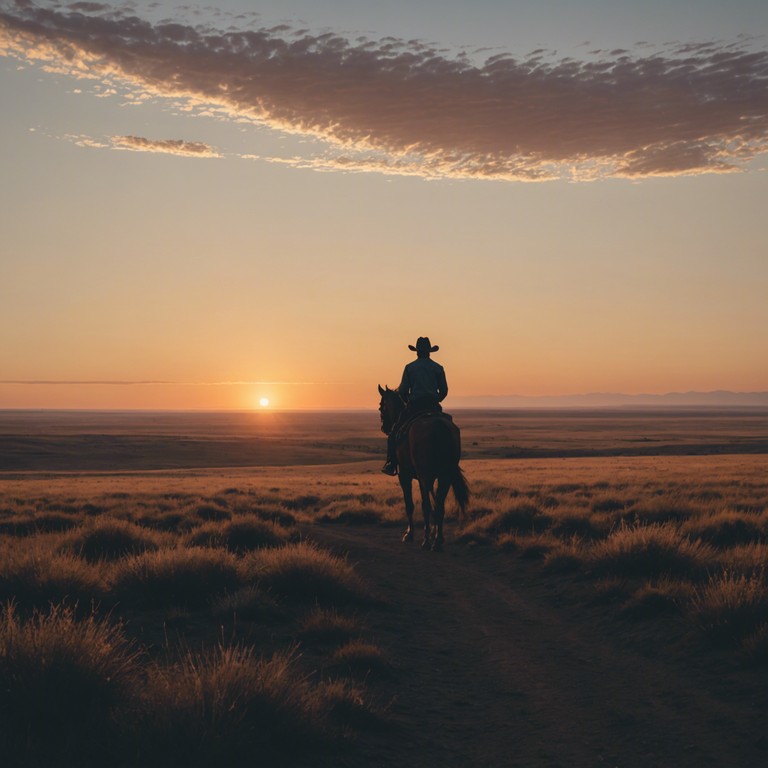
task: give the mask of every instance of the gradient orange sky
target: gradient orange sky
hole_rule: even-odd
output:
[[[768,6],[746,0],[698,14],[691,26],[692,2],[659,3],[657,16],[631,3],[582,2],[474,3],[470,25],[464,4],[428,2],[381,4],[332,2],[263,2],[247,22],[231,15],[254,4],[230,0],[220,12],[190,16],[170,3],[134,6],[144,22],[125,49],[126,17],[91,8],[0,0],[0,93],[6,106],[0,126],[3,173],[0,179],[0,408],[257,408],[261,396],[278,408],[375,408],[377,383],[396,385],[417,335],[429,335],[448,374],[451,402],[462,404],[482,395],[768,390],[768,228],[766,224],[768,123],[766,38],[739,38],[768,31]],[[248,56],[218,61],[211,31],[239,27],[252,34]],[[172,45],[181,29],[200,38],[201,60]],[[726,52],[726,72],[711,80],[706,66]],[[164,59],[150,42],[165,35]],[[181,24],[173,29],[158,23],[164,15]]]

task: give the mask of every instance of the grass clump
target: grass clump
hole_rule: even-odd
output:
[[[257,621],[266,618],[279,618],[284,613],[271,595],[258,587],[253,585],[247,585],[232,593],[225,594],[216,600],[214,604],[214,614],[222,618],[250,621]]]
[[[204,504],[199,506],[194,510],[197,517],[204,521],[210,522],[226,520],[230,519],[232,515],[227,509],[224,509],[219,506],[210,504]]]
[[[759,517],[730,510],[723,510],[707,515],[699,516],[689,519],[682,529],[690,535],[707,542],[719,548],[726,548],[759,541],[764,538],[765,534]]]
[[[332,656],[332,661],[336,666],[345,670],[354,675],[382,674],[389,670],[389,665],[382,650],[377,646],[359,639],[350,641],[337,649]]]
[[[202,607],[212,598],[226,591],[234,590],[243,583],[235,556],[223,550],[189,547],[152,551],[117,562],[112,578],[112,590],[119,600],[148,607],[162,607],[169,604],[197,608]]]
[[[319,608],[315,608],[301,621],[298,634],[300,640],[317,644],[326,643],[332,644],[346,641],[360,632],[360,624],[353,618],[339,614],[336,610],[326,610]]]
[[[702,588],[696,590],[690,605],[690,611],[694,620],[710,640],[719,645],[736,645],[756,630],[765,621],[768,614],[768,587],[760,574],[738,575],[727,570],[718,575],[712,576]]]
[[[133,523],[115,518],[103,518],[76,532],[62,546],[62,551],[68,551],[91,562],[97,562],[101,560],[116,560],[126,556],[137,554],[147,551],[154,551],[159,548],[158,536]]]
[[[87,604],[104,596],[106,589],[100,568],[70,554],[52,554],[35,545],[29,553],[11,553],[0,565],[0,600],[14,599],[21,607],[43,606],[67,600]]]
[[[691,576],[703,572],[712,561],[713,550],[700,542],[693,542],[682,536],[678,528],[670,524],[636,525],[621,524],[607,539],[595,543],[587,554],[587,567],[597,575],[612,574],[620,576],[649,578],[666,574],[670,575]]]
[[[251,515],[241,517],[222,523],[209,523],[190,533],[187,540],[190,545],[195,546],[222,548],[234,553],[239,554],[262,548],[277,547],[284,545],[288,540],[288,532],[280,526],[263,520],[256,516]]]
[[[0,741],[5,759],[26,765],[38,762],[80,760],[85,756],[101,752],[106,738],[114,732],[114,712],[128,703],[139,673],[137,654],[125,639],[121,627],[92,616],[78,620],[72,608],[53,605],[45,612],[34,611],[27,620],[20,619],[14,605],[10,603],[0,610]]]
[[[298,543],[278,549],[262,550],[249,554],[246,566],[248,575],[279,595],[300,602],[337,605],[351,604],[370,601],[370,597],[360,578],[346,561],[309,543]]]
[[[257,756],[261,763],[271,764],[306,750],[319,740],[318,715],[312,689],[296,669],[290,654],[279,654],[268,660],[259,659],[250,647],[220,645],[212,650],[199,654],[188,653],[176,663],[168,667],[156,666],[150,670],[142,697],[138,721],[135,725],[141,763],[184,765],[226,765],[243,761],[249,763]]]

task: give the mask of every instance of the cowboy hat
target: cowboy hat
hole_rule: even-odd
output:
[[[432,353],[439,350],[439,345],[431,346],[431,343],[428,337],[419,337],[415,346],[411,345],[408,345],[410,350],[419,353]]]

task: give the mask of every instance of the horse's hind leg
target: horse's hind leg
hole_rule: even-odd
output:
[[[438,481],[434,509],[434,517],[436,529],[436,535],[432,547],[433,551],[442,551],[444,542],[443,533],[443,524],[445,512],[445,503],[449,490],[451,486],[450,479],[440,478]]]
[[[412,479],[404,476],[401,472],[399,479],[403,494],[408,525],[402,539],[403,542],[409,542],[413,541],[413,514],[415,506],[413,500],[412,483]]]
[[[421,497],[422,509],[424,521],[424,537],[421,546],[422,549],[430,549],[431,545],[431,532],[430,521],[432,512],[430,499],[431,485],[420,479],[419,482]]]

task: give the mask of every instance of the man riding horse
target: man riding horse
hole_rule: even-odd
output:
[[[387,460],[381,471],[388,475],[397,475],[397,446],[400,435],[401,428],[418,414],[430,412],[442,412],[441,402],[447,396],[448,388],[444,368],[430,358],[431,353],[438,351],[439,346],[432,346],[428,337],[419,337],[415,346],[409,344],[409,349],[417,353],[417,359],[406,365],[397,392],[406,405],[388,436],[387,445]]]

